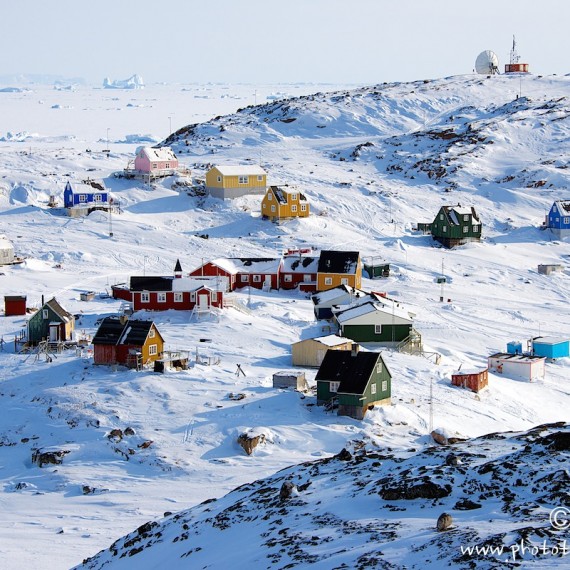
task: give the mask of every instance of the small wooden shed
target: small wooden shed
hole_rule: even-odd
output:
[[[18,295],[12,296],[4,296],[5,308],[5,316],[18,316],[26,314],[26,296]]]
[[[486,368],[482,370],[468,370],[458,371],[452,374],[452,385],[469,389],[474,392],[478,392],[488,385],[488,369]]]
[[[273,388],[292,388],[299,391],[305,391],[309,389],[304,372],[292,371],[281,371],[273,374]]]
[[[325,336],[307,339],[297,342],[292,345],[292,364],[295,366],[318,367],[321,365],[327,350],[352,350],[353,346],[359,347],[350,339],[335,335]]]

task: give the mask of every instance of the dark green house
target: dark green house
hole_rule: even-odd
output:
[[[386,346],[394,346],[409,337],[412,333],[413,327],[412,316],[398,301],[370,294],[370,300],[349,308],[334,313],[334,318],[339,327],[341,336],[348,338],[356,342],[371,342],[380,343]]]
[[[72,340],[75,323],[75,319],[73,315],[61,307],[54,297],[43,305],[28,321],[27,326],[27,336],[29,344],[35,345],[44,340],[55,343],[58,342]]]
[[[475,207],[463,207],[459,204],[456,206],[442,206],[431,225],[431,234],[433,239],[441,243],[444,247],[451,248],[458,245],[462,245],[469,242],[480,241],[482,230],[481,222],[474,208]]]
[[[345,415],[362,420],[367,410],[375,405],[391,404],[391,375],[382,358],[381,353],[361,351],[342,351],[328,350],[316,375],[317,387],[317,404],[336,403],[338,406],[338,415]]]

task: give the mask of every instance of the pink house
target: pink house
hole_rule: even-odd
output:
[[[135,171],[143,175],[154,177],[168,176],[176,173],[179,165],[178,160],[171,148],[167,147],[156,148],[152,147],[140,147],[137,151],[134,165]]]

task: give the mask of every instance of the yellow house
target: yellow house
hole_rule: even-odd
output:
[[[297,190],[275,186],[270,186],[267,191],[262,201],[261,212],[263,218],[268,218],[272,221],[277,221],[281,219],[300,217],[308,217],[310,212],[310,208],[305,196]]]
[[[359,252],[335,251],[321,251],[317,271],[317,291],[325,291],[343,285],[347,285],[351,287],[361,289],[362,270],[361,261]]]
[[[267,187],[267,174],[260,166],[245,165],[243,166],[216,166],[210,169],[206,175],[206,189],[211,196],[222,199],[229,199],[250,194],[264,194]]]

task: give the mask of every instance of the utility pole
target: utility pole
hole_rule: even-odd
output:
[[[433,427],[433,377],[430,377],[430,389],[429,404],[430,408],[429,413],[429,430],[430,434],[432,433],[434,428]]]

